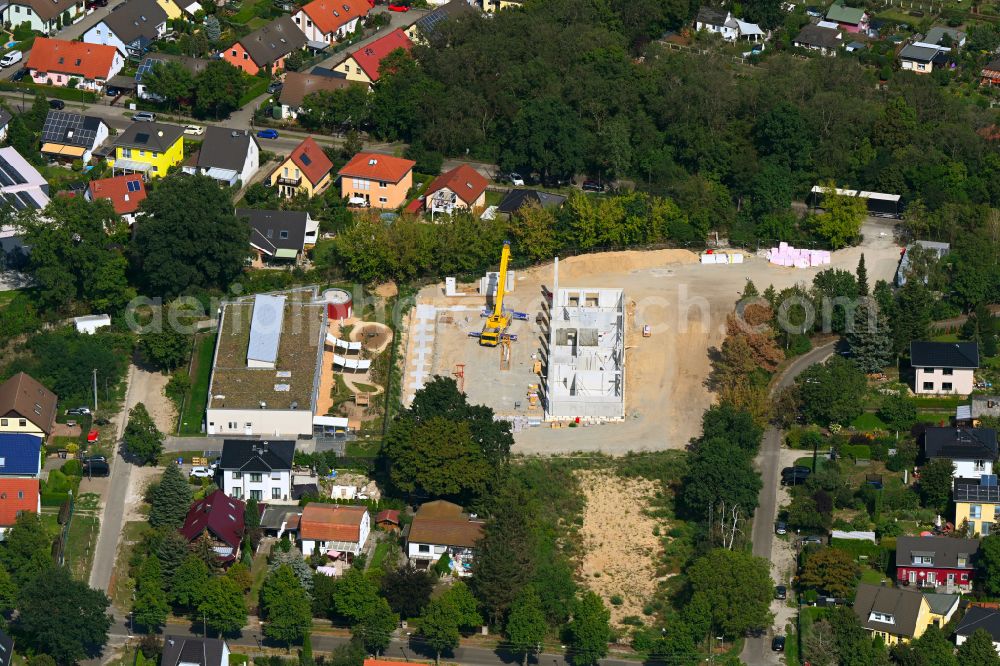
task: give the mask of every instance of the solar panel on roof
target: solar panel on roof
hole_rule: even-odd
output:
[[[6,159],[0,156],[0,185],[9,186],[19,184],[24,184],[28,181],[15,169],[14,169]]]
[[[302,162],[307,166],[311,165],[311,159],[308,155],[307,153],[303,152],[300,157]]]
[[[136,192],[140,190],[140,183],[135,180],[127,181],[127,190],[130,192]]]
[[[998,486],[998,479],[997,475],[983,475],[980,482],[982,486],[987,487],[994,487]]]
[[[135,137],[135,142],[139,144],[145,144],[149,142],[150,135],[146,133],[137,133]]]
[[[96,137],[96,131],[100,124],[99,120],[70,112],[50,111],[46,118],[42,131],[42,143],[58,143],[89,147],[93,145]]]

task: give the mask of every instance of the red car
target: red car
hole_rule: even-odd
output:
[[[388,6],[388,10],[395,12],[407,12],[411,9],[408,5],[390,3]]]

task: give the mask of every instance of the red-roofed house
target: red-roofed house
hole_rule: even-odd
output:
[[[37,478],[0,478],[0,539],[2,539],[8,529],[14,526],[19,515],[26,512],[36,514],[40,513],[40,499],[39,482]]]
[[[451,214],[454,210],[479,210],[485,207],[485,194],[488,183],[487,179],[470,166],[463,164],[437,177],[431,184],[426,193],[427,208],[432,214],[439,213]]]
[[[342,197],[348,198],[351,205],[360,205],[386,209],[396,209],[405,203],[407,193],[412,186],[412,175],[415,161],[374,153],[362,152],[355,155],[338,173],[341,180]]]
[[[325,44],[333,44],[354,33],[358,26],[359,21],[369,13],[371,6],[367,0],[314,0],[302,7],[292,15],[292,19],[310,42],[317,42]]]
[[[102,89],[108,80],[117,74],[124,67],[124,59],[115,47],[111,46],[38,37],[32,46],[26,67],[29,71],[33,83],[66,87],[72,79],[77,81],[76,87],[94,91]]]
[[[228,496],[219,489],[208,496],[192,505],[180,530],[181,534],[191,543],[207,531],[215,542],[214,549],[220,560],[227,563],[235,561],[238,557],[245,528],[244,520],[246,505],[240,500]]]
[[[324,192],[332,182],[332,172],[333,164],[313,138],[308,137],[299,144],[271,175],[270,184],[278,189],[279,196],[289,198],[303,191],[310,197]]]
[[[116,213],[124,218],[130,225],[135,223],[136,215],[140,203],[147,195],[142,174],[130,174],[115,177],[95,180],[90,182],[86,195],[87,200],[107,199],[111,201]]]
[[[355,556],[360,554],[370,532],[370,517],[366,507],[349,505],[326,504],[313,502],[305,506],[300,519],[299,535],[302,543],[302,553],[307,556],[319,553],[334,551],[338,553],[349,553]]]
[[[381,62],[388,55],[398,49],[403,49],[408,52],[412,49],[413,45],[402,29],[397,29],[384,36],[356,50],[343,62],[335,67],[335,71],[343,73],[348,80],[358,81],[369,85],[379,80]]]

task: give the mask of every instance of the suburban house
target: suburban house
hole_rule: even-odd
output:
[[[285,59],[288,55],[305,47],[307,40],[289,16],[281,16],[264,26],[239,39],[228,49],[220,53],[220,57],[236,67],[251,75],[256,75],[260,70],[270,67],[272,74],[284,68]]]
[[[222,490],[217,490],[201,500],[194,502],[188,512],[180,531],[188,542],[193,542],[206,533],[213,541],[213,549],[221,562],[228,564],[237,560],[245,530],[245,516],[246,506],[243,501],[227,496]]]
[[[546,209],[557,209],[565,203],[567,197],[537,190],[529,189],[513,189],[506,194],[497,207],[496,212],[505,215],[514,215],[524,206],[536,205]]]
[[[108,139],[109,133],[108,126],[99,118],[66,111],[50,110],[43,125],[41,139],[42,143],[41,152],[57,160],[80,160],[85,164],[90,161],[94,151]]]
[[[954,482],[953,497],[955,508],[955,527],[961,531],[963,524],[967,536],[988,536],[993,530],[993,525],[1000,521],[1000,488],[997,484],[995,476],[985,476],[977,481],[973,479],[959,479]]]
[[[837,51],[842,44],[842,35],[840,31],[832,28],[823,27],[813,24],[807,24],[800,31],[793,41],[795,47],[816,51],[825,56],[836,56]]]
[[[152,43],[166,35],[168,17],[166,11],[158,4],[157,0],[127,0],[82,35],[85,43],[114,46],[123,57],[140,57],[148,50]]]
[[[185,173],[206,175],[228,186],[239,186],[247,184],[259,168],[259,157],[260,149],[256,139],[248,130],[238,130],[216,126],[207,126],[200,149],[189,158],[183,167]]]
[[[261,294],[222,303],[206,413],[207,435],[263,436],[278,439],[296,438],[300,435],[311,436],[314,430],[313,419],[317,403],[326,334],[327,303],[318,299],[318,289],[311,288],[279,293]],[[285,482],[283,495],[291,495],[290,482]]]
[[[463,15],[478,15],[472,4],[466,0],[450,0],[419,19],[404,32],[413,43],[428,43],[434,40],[439,26],[442,22],[458,18]]]
[[[0,433],[0,477],[21,477],[34,478],[38,476],[41,466],[42,437],[34,434],[16,433]]]
[[[313,0],[291,15],[292,21],[300,29],[312,47],[313,43],[321,49],[338,42],[354,33],[358,27],[359,21],[367,16],[372,7],[367,0]]]
[[[230,649],[225,640],[213,638],[211,639],[198,637],[165,635],[163,641],[162,657],[160,662],[161,666],[229,666],[230,660]]]
[[[426,207],[433,215],[442,213],[449,214],[456,210],[464,210],[479,211],[485,207],[485,195],[488,184],[487,179],[469,165],[463,164],[437,177],[430,185],[426,191],[425,196]]]
[[[992,86],[996,86],[1000,85],[1000,58],[995,58],[985,65],[981,71],[980,78],[981,85]]]
[[[291,501],[291,472],[295,445],[295,441],[237,440],[228,439],[224,441],[219,469],[222,479],[222,491],[231,498],[241,499],[245,498],[271,502],[280,501]]]
[[[412,49],[413,44],[402,29],[397,29],[354,51],[341,63],[333,69],[344,75],[349,80],[356,81],[370,85],[379,80],[381,63],[384,58],[398,49],[402,49],[408,52]]]
[[[931,625],[942,628],[949,623],[958,609],[961,595],[956,593],[952,594],[924,591],[922,593],[930,608],[931,620]]]
[[[4,141],[7,139],[9,128],[9,124],[13,117],[11,113],[5,109],[0,109],[0,141]]]
[[[167,16],[170,21],[182,17],[183,11],[181,7],[173,0],[157,0],[157,3]],[[187,5],[187,0],[183,3]]]
[[[14,27],[27,23],[32,30],[48,35],[57,32],[60,26],[65,27],[77,22],[86,16],[85,0],[13,0],[0,9],[0,19]]]
[[[481,0],[481,8],[484,13],[492,13],[510,8],[519,8],[522,4],[522,0]]]
[[[308,95],[319,92],[330,92],[359,84],[349,81],[343,76],[333,77],[301,72],[289,72],[284,75],[283,83],[279,99],[281,119],[297,118],[298,114],[304,111],[303,102]]]
[[[962,646],[974,632],[980,629],[984,630],[990,635],[995,650],[1000,654],[1000,609],[986,607],[973,604],[969,606],[955,629],[955,641],[958,646]]]
[[[36,435],[44,438],[50,434],[55,420],[57,399],[56,395],[26,373],[20,372],[0,384],[0,433],[20,433]]]
[[[360,555],[369,535],[371,527],[370,515],[366,507],[362,506],[315,503],[306,504],[301,515],[299,531],[303,554],[307,557],[316,553],[328,553],[337,558],[341,552],[356,556]]]
[[[705,31],[720,35],[724,41],[734,42],[742,38],[752,42],[763,41],[766,36],[763,30],[756,24],[745,22],[732,16],[730,12],[709,7],[700,7],[695,19],[695,31]]]
[[[307,246],[316,245],[319,223],[311,218],[307,211],[293,211],[246,209],[236,209],[236,217],[247,219],[251,228],[250,245],[255,254],[253,265],[258,268],[268,262],[277,261],[298,261],[302,256]]]
[[[967,36],[965,32],[956,28],[936,26],[929,29],[926,35],[919,41],[923,43],[955,49],[962,49],[965,45]]]
[[[114,171],[125,173],[143,173],[147,179],[165,176],[171,167],[179,165],[183,160],[183,127],[154,122],[134,122],[114,140],[114,156],[109,156],[108,161]]]
[[[44,209],[49,203],[49,186],[45,178],[12,147],[8,146],[0,149],[0,197],[16,210],[34,209],[39,210]],[[5,223],[0,228],[0,249],[7,252],[22,246],[22,229],[15,223]]]
[[[67,87],[71,81],[75,82],[75,87],[93,91],[100,91],[110,78],[116,75],[124,67],[124,58],[114,47],[39,37],[33,43],[26,67],[34,84]]]
[[[854,610],[862,626],[875,638],[881,638],[886,645],[891,646],[900,642],[905,643],[920,637],[932,623],[930,606],[924,596],[919,592],[905,589],[884,587],[862,583],[858,586],[855,599]]]
[[[302,191],[310,197],[323,193],[333,181],[332,172],[333,164],[313,138],[308,136],[292,152],[286,160],[275,169],[270,178],[270,184],[277,188],[279,196],[291,198]]]
[[[963,426],[927,428],[924,434],[924,454],[928,460],[941,459],[951,460],[954,465],[953,478],[977,480],[983,476],[994,474],[994,463],[998,454],[997,431],[987,428],[975,428]]]
[[[143,76],[150,71],[158,64],[165,64],[169,62],[176,62],[180,64],[193,76],[197,76],[206,68],[210,61],[206,59],[173,55],[160,52],[147,54],[135,73],[136,92],[140,99],[158,101],[162,101],[158,96],[150,92],[143,82]]]
[[[973,560],[978,552],[979,540],[937,536],[929,537],[901,536],[897,538],[896,557],[897,580],[901,586],[914,586],[920,588],[942,588],[965,591],[971,590],[974,574]]]
[[[950,49],[931,45],[913,43],[905,46],[899,51],[900,69],[923,74],[932,72],[935,66],[942,67],[946,65],[949,59]]]
[[[915,379],[914,392],[918,394],[955,394],[966,395],[971,394],[974,388],[974,372],[979,366],[979,351],[977,342],[946,342],[912,341],[910,347],[910,363],[915,371]]]
[[[139,205],[147,196],[144,179],[140,174],[128,174],[119,176],[91,181],[85,194],[87,200],[105,199],[110,200],[116,213],[131,225],[135,223]]]
[[[869,26],[869,18],[864,9],[853,7],[844,6],[841,2],[835,2],[828,10],[826,16],[826,20],[837,24],[840,28],[849,33],[867,33]]]
[[[901,256],[895,278],[897,286],[902,287],[906,282],[910,274],[911,260],[915,249],[917,250],[916,254],[924,253],[932,255],[935,259],[940,260],[950,252],[950,244],[945,242],[917,240],[907,246]],[[925,274],[922,281],[926,284],[928,279]]]
[[[349,204],[368,206],[384,209],[396,209],[405,203],[407,194],[413,183],[412,175],[415,161],[374,153],[361,152],[356,154],[338,173],[340,177],[342,197],[347,198]]]
[[[38,478],[0,478],[0,541],[4,538],[7,530],[15,525],[18,517],[22,513],[40,514],[40,487]]]
[[[482,535],[483,522],[473,518],[462,510],[460,506],[444,500],[435,500],[421,505],[409,526],[404,531],[403,535],[407,545],[407,556],[417,569],[427,569],[447,553],[454,574],[460,576],[471,576],[471,566],[476,544]]]

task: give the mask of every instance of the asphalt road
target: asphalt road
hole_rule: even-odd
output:
[[[780,456],[783,431],[771,426],[765,432],[760,450],[755,462],[756,467],[760,471],[763,484],[759,500],[759,507],[755,513],[752,528],[752,552],[754,556],[762,557],[770,561],[774,536],[774,525],[777,514],[777,493],[779,484]],[[773,393],[792,385],[796,377],[811,365],[822,362],[834,352],[835,341],[816,348],[795,360],[787,367],[772,388]],[[758,638],[747,638],[740,659],[750,666],[779,664],[777,656],[770,648],[770,637],[765,635]]]

